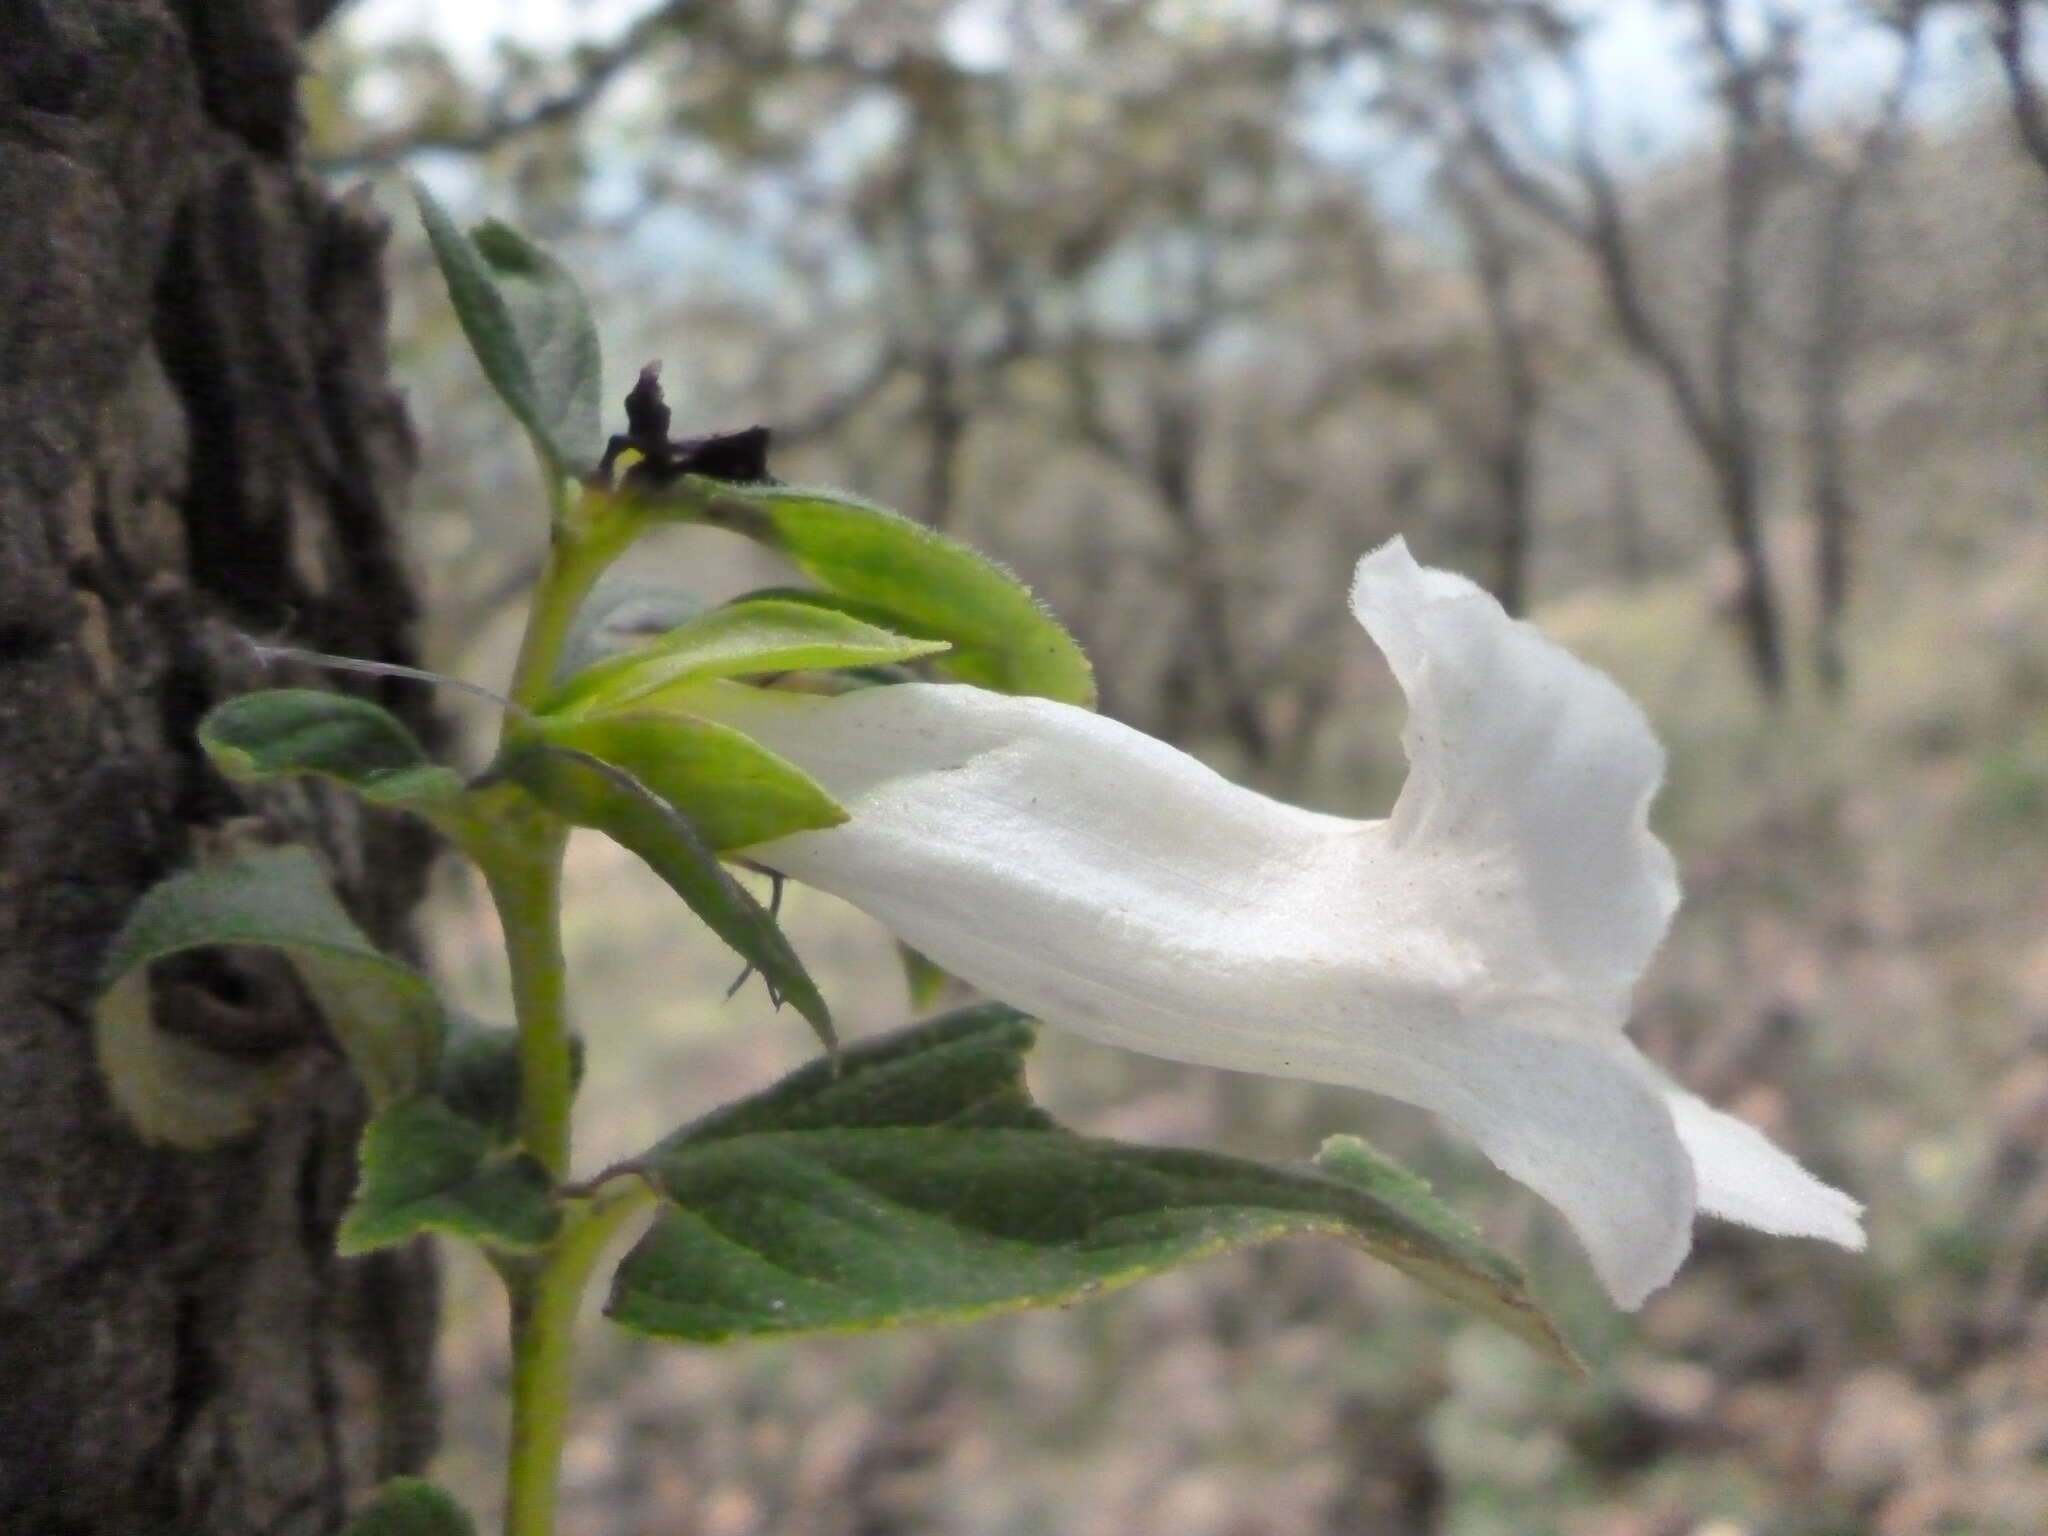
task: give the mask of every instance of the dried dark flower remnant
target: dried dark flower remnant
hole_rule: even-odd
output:
[[[661,487],[686,474],[735,483],[774,483],[767,464],[771,429],[758,425],[736,431],[670,439],[671,412],[661,388],[659,362],[651,362],[642,369],[634,387],[624,399],[628,431],[611,436],[597,473],[598,480],[608,482],[619,457],[630,450],[638,456],[619,479],[621,486]]]

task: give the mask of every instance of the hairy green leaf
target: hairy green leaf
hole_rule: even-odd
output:
[[[773,995],[794,1005],[829,1049],[834,1043],[831,1019],[822,997],[771,913],[732,877],[688,818],[625,769],[604,760],[542,740],[528,740],[503,759],[499,771],[571,824],[599,829],[644,860],[722,940],[763,976]]]
[[[734,484],[687,475],[662,494],[656,510],[733,530],[780,552],[835,599],[833,606],[901,635],[947,642],[952,649],[932,663],[941,674],[997,691],[1035,695],[1091,707],[1095,697],[1092,668],[1074,640],[1019,579],[972,548],[879,506],[831,490],[764,484]]]
[[[541,1165],[525,1153],[498,1147],[490,1128],[459,1114],[438,1098],[422,1095],[398,1101],[379,1112],[365,1129],[359,1148],[360,1175],[355,1197],[341,1223],[336,1247],[347,1256],[404,1242],[424,1231],[440,1231],[509,1251],[529,1251],[547,1242],[561,1220]]]
[[[544,720],[540,729],[545,740],[619,766],[683,814],[709,848],[720,853],[798,832],[837,825],[846,820],[846,811],[802,770],[733,728],[689,715],[636,711],[562,720]]]
[[[1486,1251],[1481,1234],[1464,1216],[1440,1201],[1426,1180],[1387,1158],[1356,1135],[1328,1137],[1317,1154],[1315,1166],[1327,1175],[1360,1190],[1400,1212],[1434,1240],[1414,1247],[1404,1268],[1422,1282],[1477,1314],[1486,1315],[1495,1297],[1487,1271],[1463,1262],[1464,1256]]]
[[[783,671],[871,666],[929,656],[949,648],[944,640],[907,638],[830,608],[780,598],[747,598],[693,617],[650,643],[599,661],[577,674],[542,707],[546,713],[586,713],[657,703],[704,680]]]
[[[505,300],[532,382],[538,430],[555,449],[561,466],[572,475],[594,470],[604,449],[601,400],[602,364],[600,344],[593,317],[579,285],[560,261],[510,227],[493,219],[475,227],[470,235]]]
[[[476,1526],[454,1498],[436,1485],[419,1478],[401,1477],[385,1483],[370,1504],[361,1509],[344,1528],[343,1536],[476,1536]]]
[[[959,1009],[933,1020],[849,1047],[836,1058],[811,1061],[761,1092],[726,1105],[661,1141],[650,1155],[656,1160],[708,1142],[786,1131],[931,1126],[1052,1129],[1051,1119],[1032,1103],[1022,1077],[1022,1060],[1035,1038],[1031,1020],[1004,1004],[984,1003]]]
[[[463,234],[422,184],[413,185],[423,222],[454,307],[472,349],[494,389],[531,436],[537,450],[557,475],[581,475],[595,468],[602,453],[601,358],[594,322],[581,291],[561,263],[508,227],[493,220]]]
[[[261,1103],[260,1086],[220,1054],[165,1036],[152,1021],[148,969],[154,960],[218,944],[276,949],[287,956],[377,1104],[405,1097],[433,1078],[447,1027],[442,1008],[426,978],[377,950],[343,910],[313,857],[301,847],[264,850],[172,876],[143,895],[103,958],[103,991],[95,1010],[95,1036],[102,1065],[116,1099],[141,1135],[185,1147],[203,1147],[247,1131]]]
[[[277,689],[244,694],[215,707],[202,721],[197,732],[201,744],[217,767],[230,778],[246,782],[310,773],[340,782],[365,799],[384,806],[428,812],[462,793],[462,780],[454,770],[433,761],[407,727],[382,707],[351,695],[304,689]]]
[[[1375,1159],[1366,1178],[1352,1149],[1338,1149],[1339,1173],[1276,1167],[1200,1151],[1142,1147],[1070,1134],[1030,1103],[1021,1074],[1031,1028],[1011,1010],[982,1006],[844,1053],[836,1074],[822,1062],[665,1140],[639,1163],[664,1198],[659,1217],[616,1274],[609,1311],[621,1324],[664,1337],[697,1340],[881,1328],[1070,1302],[1227,1249],[1292,1234],[1323,1233],[1354,1243],[1565,1361],[1571,1355],[1508,1261],[1487,1248],[1413,1181],[1393,1181]]]
[[[652,642],[664,633],[705,612],[708,605],[689,590],[611,576],[599,584],[579,609],[564,640],[553,680],[558,687],[587,667],[607,657]]]

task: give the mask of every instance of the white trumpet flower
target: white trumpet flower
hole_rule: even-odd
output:
[[[1469,1134],[1493,1162],[1564,1212],[1613,1298],[1631,1309],[1670,1278],[1688,1250],[1696,1208],[1772,1232],[1863,1246],[1858,1207],[1745,1125],[1676,1088],[1624,1036],[1631,994],[1679,902],[1672,860],[1645,822],[1665,759],[1644,717],[1619,689],[1457,575],[1420,567],[1397,538],[1359,563],[1350,602],[1407,695],[1409,776],[1389,819],[1359,822],[1292,807],[1230,783],[1179,750],[1082,708],[951,684],[904,684],[821,698],[719,683],[692,703],[803,767],[848,809],[848,822],[745,849],[746,858],[854,902],[942,967],[1015,1007],[1103,1042],[1181,1061],[1362,1088],[1426,1108]]]

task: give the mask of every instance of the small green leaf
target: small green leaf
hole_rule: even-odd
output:
[[[577,282],[554,257],[505,224],[489,220],[472,230],[473,244],[488,265],[507,306],[532,379],[539,431],[554,448],[564,469],[575,475],[595,469],[605,446],[601,407],[602,365],[600,345],[592,314]]]
[[[763,484],[737,484],[685,475],[651,509],[730,529],[780,552],[835,599],[831,606],[905,636],[948,642],[952,651],[934,661],[935,671],[1000,692],[1038,695],[1090,708],[1095,697],[1092,669],[1078,645],[1019,579],[970,547],[873,504],[830,490]]]
[[[667,632],[654,642],[602,660],[578,673],[542,707],[548,713],[585,713],[653,702],[705,680],[763,673],[870,666],[924,657],[949,649],[946,641],[908,638],[831,609],[780,598],[747,598],[703,614]]]
[[[724,852],[798,832],[839,825],[847,813],[802,770],[733,728],[689,715],[635,712],[543,721],[540,734],[552,743],[617,765],[683,814],[711,851]]]
[[[1348,1148],[1334,1154],[1345,1175],[1266,1165],[1200,1151],[1133,1146],[1070,1134],[1029,1103],[1021,1072],[1031,1030],[1009,1009],[978,1007],[843,1053],[836,1071],[822,1062],[665,1140],[638,1163],[664,1198],[657,1220],[616,1273],[609,1314],[639,1331],[692,1341],[879,1328],[1070,1302],[1221,1251],[1278,1237],[1317,1232],[1352,1242],[1569,1363],[1570,1353],[1509,1262],[1485,1247],[1413,1182],[1392,1180],[1375,1160],[1368,1179]]]
[[[600,830],[644,860],[722,940],[763,976],[773,995],[794,1005],[829,1049],[834,1043],[831,1019],[823,999],[771,913],[729,874],[689,819],[628,771],[604,760],[541,740],[529,740],[503,759],[498,770],[568,822]]]
[[[217,1054],[164,1036],[151,1022],[149,963],[184,951],[221,944],[273,948],[286,954],[376,1103],[386,1103],[415,1091],[433,1077],[445,1033],[444,1013],[425,977],[378,951],[343,910],[311,855],[300,847],[265,850],[172,876],[143,895],[103,959],[104,990],[95,1008],[95,1035],[101,1061],[116,1099],[143,1136],[186,1147],[203,1147],[246,1131],[259,1105]]]
[[[336,1248],[348,1256],[400,1243],[426,1231],[440,1231],[508,1251],[529,1251],[547,1242],[561,1221],[543,1168],[527,1154],[498,1148],[489,1128],[458,1114],[436,1097],[420,1095],[390,1105],[375,1116],[365,1130],[359,1149],[360,1175],[355,1197],[341,1223]]]
[[[537,450],[558,475],[583,475],[596,468],[604,445],[600,400],[601,358],[594,322],[581,290],[559,262],[507,226],[492,220],[465,236],[422,184],[413,185],[423,221],[454,307],[476,357],[499,396],[528,431]]]
[[[340,782],[373,804],[425,812],[447,803],[463,792],[461,777],[452,769],[434,762],[404,723],[374,703],[349,695],[314,690],[282,689],[243,694],[216,707],[202,720],[198,732],[200,743],[223,775],[244,782],[310,773]]]
[[[581,606],[565,638],[553,681],[559,686],[591,664],[618,653],[652,641],[664,633],[706,611],[706,603],[688,590],[614,577],[604,580]]]
[[[955,1010],[942,1017],[848,1047],[835,1059],[814,1059],[758,1094],[730,1103],[666,1138],[649,1154],[656,1159],[708,1142],[782,1131],[917,1126],[1052,1128],[1050,1119],[1031,1102],[1022,1077],[1022,1061],[1034,1040],[1035,1025],[1007,1004],[983,1003]]]
[[[1428,1240],[1412,1246],[1402,1267],[1417,1280],[1478,1315],[1496,1315],[1499,1299],[1496,1273],[1474,1256],[1492,1257],[1480,1233],[1465,1217],[1440,1201],[1426,1180],[1386,1158],[1357,1136],[1328,1137],[1318,1152],[1314,1165],[1328,1176],[1361,1191],[1407,1218]],[[1565,1363],[1576,1368],[1577,1361],[1568,1354]]]
[[[516,1030],[467,1022],[450,1034],[437,1079],[437,1094],[456,1113],[486,1128],[497,1142],[509,1144],[517,1140],[520,1087],[519,1037]],[[572,1083],[581,1084],[586,1053],[581,1036],[571,1035]]]
[[[441,1488],[420,1478],[402,1477],[385,1483],[371,1503],[359,1511],[344,1529],[343,1536],[476,1536],[476,1527],[459,1503]]]
[[[1327,1138],[1314,1158],[1318,1169],[1402,1208],[1419,1221],[1438,1224],[1441,1237],[1449,1243],[1480,1242],[1480,1233],[1463,1216],[1440,1202],[1428,1182],[1412,1171],[1390,1160],[1356,1135],[1337,1135]]]

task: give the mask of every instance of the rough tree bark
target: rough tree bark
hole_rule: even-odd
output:
[[[382,941],[401,941],[428,854],[418,835],[313,791],[250,806],[207,770],[192,745],[192,725],[210,703],[257,681],[237,630],[287,628],[299,643],[402,660],[413,615],[391,528],[413,456],[405,418],[385,375],[380,223],[364,207],[334,202],[298,163],[297,35],[327,7],[306,0],[0,0],[0,1208],[0,1529],[37,1535],[331,1532],[376,1480],[419,1463],[430,1447],[431,1266],[416,1252],[339,1262],[331,1235],[349,1190],[361,1099],[295,987],[262,964],[218,968],[157,987],[158,1020],[219,1048],[290,1056],[292,1087],[258,1135],[208,1154],[182,1154],[140,1143],[107,1102],[92,1055],[88,1016],[100,950],[139,891],[190,859],[211,828],[257,810],[269,836],[307,840],[324,854],[357,918]],[[382,700],[422,725],[416,697]]]

